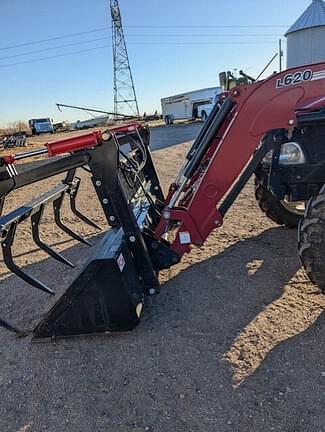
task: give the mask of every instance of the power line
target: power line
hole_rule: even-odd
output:
[[[126,28],[147,28],[154,29],[158,28],[160,29],[164,28],[173,29],[229,29],[233,28],[238,29],[246,29],[277,28],[287,28],[288,26],[284,26],[274,25],[276,26],[268,25],[246,26],[239,26],[235,25],[231,26],[216,25],[212,26],[204,25],[197,26],[169,25],[146,25],[144,26],[123,26]],[[106,26],[100,28],[79,32],[61,35],[49,38],[26,42],[3,47],[0,47],[0,51],[23,47],[62,39],[67,38],[94,33],[98,32],[111,30],[111,26]]]
[[[250,44],[254,45],[265,44],[278,44],[278,41],[187,41],[181,41],[177,42],[130,42],[127,44],[138,45],[167,45],[165,46],[172,45],[235,45]]]
[[[263,36],[268,37],[278,37],[282,33],[256,33],[252,34],[248,33],[219,33],[217,34],[211,33],[160,33],[132,34],[125,33],[127,37],[183,37],[210,37],[208,36],[215,37],[222,37],[226,36],[233,37],[240,37],[244,36],[251,37],[259,37]]]
[[[273,45],[278,43],[276,42],[261,42],[257,41],[255,42],[251,41],[225,42],[212,42],[207,41],[203,42],[153,42],[131,42],[128,44],[136,45],[149,46],[147,47],[154,46],[170,47],[198,45],[196,46],[205,45],[262,45]],[[31,63],[51,59],[68,56],[102,49],[111,47],[110,44],[100,46],[81,50],[79,50],[67,53],[57,54],[52,56],[48,56],[34,59],[1,65],[0,64],[0,68],[7,68],[13,66]]]
[[[43,57],[41,58],[28,60],[19,62],[2,65],[0,65],[0,68],[5,68],[13,66],[25,64],[42,61],[44,60],[73,55],[86,52],[93,51],[105,48],[107,49],[110,45],[107,44],[102,46],[86,49],[81,50],[68,53],[54,55],[52,56]]]
[[[69,43],[70,44],[58,45],[51,47],[43,48],[36,50],[23,52],[23,53],[8,55],[10,56],[0,57],[0,60],[5,60],[13,58],[22,57],[28,55],[35,54],[48,51],[52,51],[58,49],[72,47],[70,46],[83,45],[88,43],[97,42],[103,40],[109,39],[109,36],[104,36],[104,37]],[[263,43],[274,43],[276,42],[267,41],[241,42],[229,41],[225,42],[207,41],[190,41],[192,42],[180,41],[175,42],[171,41],[166,42],[129,42],[130,44],[149,45],[177,45],[181,44],[181,45],[210,44],[234,44],[241,43],[239,44],[256,43],[258,44]],[[189,36],[193,37],[198,36],[228,36],[244,36],[239,34],[227,35],[211,35],[207,34],[205,35],[158,35],[161,36]],[[157,36],[155,35],[128,35],[131,36]],[[252,37],[258,35],[248,34],[243,35]]]
[[[105,30],[107,31],[108,27],[105,27],[101,28],[92,30],[75,33],[68,34],[54,37],[40,40],[22,43],[5,47],[0,47],[0,51],[5,50],[22,47],[36,44],[48,42],[61,39],[68,38],[76,36],[88,34],[98,32]]]
[[[37,50],[30,51],[18,54],[10,55],[11,56],[0,57],[0,60],[2,60],[19,57],[48,51],[58,49],[65,48],[78,45],[89,43],[97,41],[105,40],[111,38],[108,36],[104,36],[106,37],[91,39],[83,41],[75,42],[67,44],[44,48]]]
[[[290,26],[288,25],[248,25],[244,26],[236,25],[146,25],[142,26],[132,25],[130,26],[124,26],[127,28],[287,28]]]
[[[156,42],[138,41],[133,42],[129,42],[130,44],[149,45],[183,45],[190,44],[188,45],[203,44],[239,44],[265,44],[276,43],[269,41],[249,41],[243,42],[229,41],[225,42],[221,41],[220,42],[212,41],[189,41],[191,42],[183,41],[179,41],[175,42],[171,41]],[[59,45],[52,47],[42,48],[40,49],[2,57],[0,57],[0,61],[12,58],[15,58],[38,53],[74,46],[95,42],[103,40],[109,39],[109,35],[104,37],[84,40],[84,41],[73,42],[68,44]],[[230,35],[228,34],[224,35],[220,34],[216,35],[210,34],[203,34],[199,35],[191,34],[186,35],[127,35],[130,36],[137,36],[141,37],[146,36],[192,36],[190,37],[203,36],[212,37],[216,36],[225,37],[235,36],[241,37],[243,36],[252,37],[259,36],[256,34],[234,34]]]

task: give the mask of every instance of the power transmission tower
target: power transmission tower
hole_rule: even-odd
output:
[[[110,0],[110,4],[112,21],[112,40],[113,52],[114,74],[114,112],[116,116],[118,113],[129,114],[139,116],[139,111],[132,74],[129,62],[127,49],[123,29],[118,0]]]

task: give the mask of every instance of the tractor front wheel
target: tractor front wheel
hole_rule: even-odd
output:
[[[318,195],[310,199],[307,205],[305,215],[299,226],[298,237],[298,250],[300,259],[307,275],[312,282],[319,287],[325,295],[325,212],[325,185],[323,187]]]
[[[300,220],[303,216],[304,208],[298,209],[300,208],[294,204],[296,203],[288,203],[279,199],[274,195],[265,187],[256,180],[255,191],[255,196],[259,206],[263,213],[265,213],[268,218],[280,225],[284,225],[289,228],[297,228]]]

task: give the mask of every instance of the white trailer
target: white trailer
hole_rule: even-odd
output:
[[[210,87],[180,94],[164,98],[161,98],[162,114],[166,124],[172,124],[174,120],[185,119],[194,119],[202,116],[202,112],[200,107],[209,105],[213,106],[216,95],[220,94],[223,91],[221,87]]]

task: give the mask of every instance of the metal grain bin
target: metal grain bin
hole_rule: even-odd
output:
[[[313,0],[311,5],[306,10],[290,28],[285,35],[287,39],[287,67],[289,68],[307,64],[320,62],[325,60],[325,2],[322,0]]]

